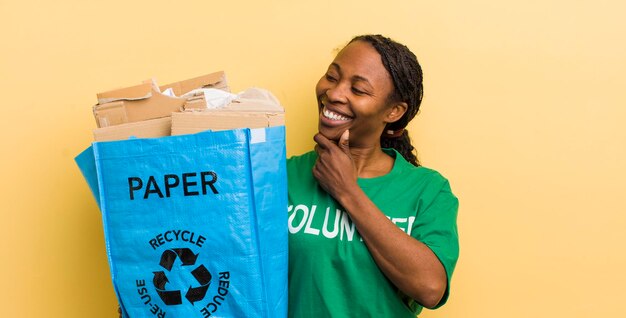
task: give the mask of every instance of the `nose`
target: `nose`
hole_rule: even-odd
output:
[[[333,83],[335,84],[329,86],[326,91],[325,94],[327,97],[329,102],[334,103],[343,103],[347,102],[347,93],[346,89],[347,89],[346,85],[341,83]]]

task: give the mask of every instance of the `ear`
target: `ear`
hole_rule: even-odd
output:
[[[386,122],[388,123],[392,123],[398,121],[405,113],[408,107],[408,105],[404,102],[397,102],[393,104],[392,104],[388,111],[386,118]]]

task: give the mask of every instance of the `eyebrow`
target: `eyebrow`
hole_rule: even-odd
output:
[[[353,77],[352,75],[352,80],[358,81],[362,81],[366,83],[370,86],[372,86],[372,85],[368,79],[362,76],[358,75],[354,75]],[[329,65],[336,67],[340,72],[341,70],[341,69],[340,65],[334,62]]]

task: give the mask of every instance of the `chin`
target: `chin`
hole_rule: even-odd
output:
[[[331,128],[320,125],[318,127],[318,132],[325,137],[330,140],[337,142],[340,138],[345,129],[341,130],[336,128]]]

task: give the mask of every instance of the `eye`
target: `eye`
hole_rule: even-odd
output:
[[[337,80],[334,76],[328,73],[325,76],[327,81],[332,82],[336,82]]]
[[[352,87],[351,89],[354,94],[359,95],[363,95],[367,94],[366,92],[355,87]]]

